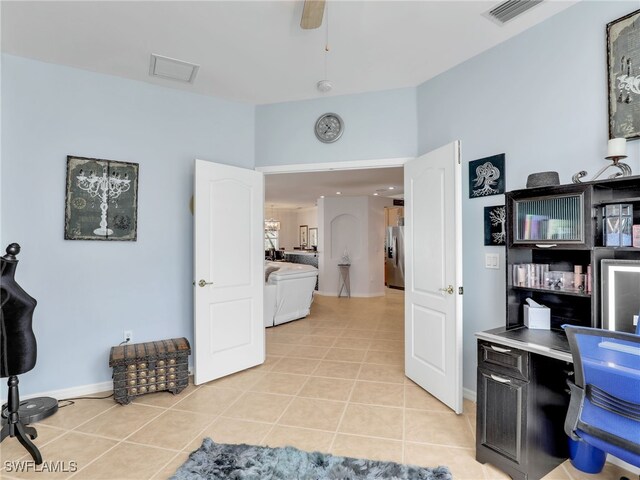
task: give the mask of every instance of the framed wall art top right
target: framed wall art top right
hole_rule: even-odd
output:
[[[609,138],[624,138],[628,140],[640,138],[640,9],[607,24],[607,52],[608,86],[609,134]]]

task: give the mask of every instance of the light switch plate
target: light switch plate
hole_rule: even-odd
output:
[[[485,268],[492,269],[499,269],[499,254],[490,253],[486,253],[485,256]]]
[[[639,317],[639,315],[634,315],[633,318],[633,325],[636,326],[638,325]]]

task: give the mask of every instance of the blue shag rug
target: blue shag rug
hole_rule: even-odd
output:
[[[177,470],[171,480],[215,480],[219,479],[248,480],[368,480],[378,479],[399,480],[454,480],[447,467],[426,468],[395,463],[334,456],[317,452],[309,453],[290,447],[279,448],[245,445],[216,444],[210,438],[206,438],[199,449],[191,453],[188,460]]]

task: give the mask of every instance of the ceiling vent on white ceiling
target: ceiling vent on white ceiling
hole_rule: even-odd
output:
[[[200,66],[195,64],[155,54],[151,54],[151,58],[149,75],[189,83],[193,83]]]
[[[544,0],[506,0],[482,15],[500,25],[504,24],[520,15],[539,4]]]

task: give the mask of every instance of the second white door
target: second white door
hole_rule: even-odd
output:
[[[404,168],[405,218],[405,375],[458,413],[462,413],[462,250],[460,142],[456,141],[406,163]]]

